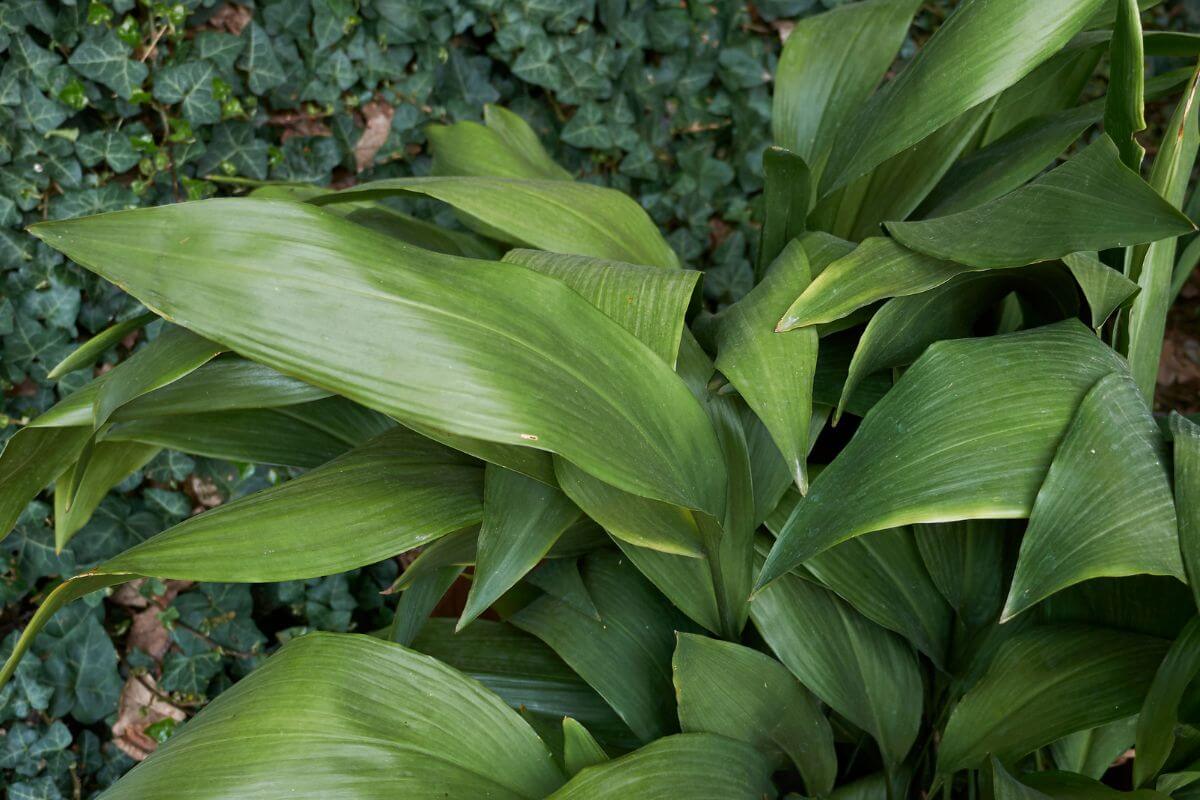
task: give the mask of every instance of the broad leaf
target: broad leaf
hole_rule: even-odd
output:
[[[618,488],[697,508],[723,498],[723,476],[712,426],[684,385],[643,345],[559,281],[513,266],[423,252],[301,204],[249,199],[221,199],[132,211],[37,226],[37,235],[196,331],[257,360],[388,414],[477,439],[555,451]]]
[[[920,724],[922,704],[922,680],[916,656],[903,639],[865,619],[830,591],[790,574],[762,590],[751,603],[751,616],[759,632],[786,667],[820,699],[875,738],[887,764],[898,765],[914,743]]]
[[[514,245],[667,268],[678,268],[678,259],[639,204],[620,192],[591,184],[553,180],[529,180],[487,177],[427,177],[386,179],[363,184],[338,193],[320,196],[310,201],[319,205],[400,195],[427,196],[453,206],[468,217],[482,233]]]
[[[1147,127],[1144,111],[1144,83],[1145,69],[1140,11],[1137,0],[1118,0],[1115,23],[1110,49],[1109,81],[1104,119],[1106,132],[1117,145],[1123,163],[1136,173],[1140,170],[1145,151],[1134,136]]]
[[[624,800],[635,797],[639,800],[674,800],[685,795],[690,800],[760,800],[772,792],[769,761],[751,746],[725,737],[708,734],[693,733],[665,737],[623,757],[584,769],[545,800]]]
[[[1083,396],[1102,376],[1124,368],[1119,357],[1076,319],[1037,329],[988,338],[939,342],[929,348],[864,419],[851,441],[814,482],[808,496],[799,503],[783,529],[759,580],[760,586],[836,543],[861,534],[914,523],[981,518],[1026,518],[1059,442]]]
[[[86,428],[51,428],[43,429],[26,427],[9,438],[0,454],[0,540],[10,532],[27,505],[43,489],[73,464],[91,437],[91,431]]]
[[[1173,439],[1174,471],[1174,485],[1178,532],[1183,563],[1196,605],[1200,609],[1200,427],[1176,413],[1172,413],[1169,423]]]
[[[359,635],[315,633],[292,641],[251,675],[221,695],[152,756],[124,777],[107,795],[115,800],[164,796],[193,800],[234,796],[266,800],[299,796],[353,797],[363,799],[404,797],[425,798],[543,798],[565,780],[546,747],[516,712],[477,683],[433,659],[394,644]]]
[[[838,137],[821,184],[824,195],[866,173],[890,157],[911,146],[971,108],[995,96],[1021,79],[1078,33],[1097,10],[1103,0],[1012,0],[1002,4],[981,0],[965,0],[898,77],[873,97]]]
[[[804,159],[782,147],[768,147],[763,154],[764,190],[763,194],[764,214],[761,237],[755,272],[755,278],[759,281],[787,244],[805,232],[812,195],[812,175]]]
[[[1035,500],[1003,616],[1008,620],[1056,591],[1092,578],[1148,574],[1184,576],[1163,437],[1130,376],[1115,372],[1101,379],[1086,395],[1066,431]]]
[[[979,627],[997,620],[1003,605],[1006,589],[1006,542],[1014,536],[1009,523],[996,520],[967,520],[969,521],[918,525],[913,528],[917,546],[933,582],[968,627]],[[865,541],[874,537],[859,537]]]
[[[106,350],[115,345],[133,331],[140,329],[157,318],[153,313],[145,313],[114,324],[78,347],[48,373],[47,378],[53,380],[57,379],[70,372],[92,365]]]
[[[913,222],[888,222],[887,229],[900,243],[923,254],[979,269],[1013,267],[1058,258],[1077,251],[1095,251],[1149,242],[1193,232],[1195,226],[1153,188],[1122,163],[1114,143],[1104,135],[1068,161],[1024,187],[975,208],[942,217]]]
[[[1138,716],[1132,716],[1096,728],[1071,734],[1051,744],[1051,752],[1056,766],[1063,771],[1078,773],[1099,780],[1125,752],[1134,746]]]
[[[609,761],[608,755],[586,728],[572,717],[563,717],[562,723],[563,733],[564,765],[569,776],[573,776],[585,768]]]
[[[1093,255],[1086,253],[1075,253],[1064,256],[1063,261],[1076,279],[1090,306],[1092,327],[1099,330],[1116,310],[1130,301],[1141,290],[1138,286],[1119,272],[1106,265]]]
[[[1180,721],[1180,704],[1189,685],[1200,671],[1200,616],[1190,622],[1175,641],[1160,665],[1148,692],[1138,719],[1136,739],[1136,757],[1133,770],[1135,786],[1144,786],[1161,771],[1171,753],[1176,737],[1176,728]]]
[[[832,790],[837,771],[837,761],[831,728],[815,698],[780,663],[757,651],[735,644],[689,634],[680,634],[673,659],[673,671],[681,726],[684,732],[714,733],[749,743],[779,762],[786,756],[800,770],[810,795],[826,795]]]
[[[1014,760],[1065,735],[1127,717],[1139,709],[1155,671],[1167,648],[1167,642],[1147,636],[1094,627],[1053,625],[1033,628],[1004,643],[981,681],[964,696],[951,713],[938,754],[938,772],[947,777],[956,770],[980,767],[990,753],[1003,761]]]
[[[495,105],[489,105],[484,108],[486,126],[470,121],[462,121],[448,126],[432,125],[424,129],[433,147],[433,171],[435,175],[484,176],[537,179],[570,180],[571,176],[551,158],[532,129],[516,113]]]
[[[66,493],[56,491],[54,517],[56,550],[61,551],[77,531],[85,525],[106,494],[128,476],[148,463],[160,450],[159,446],[137,443],[101,442],[96,445],[86,464],[68,507]]]
[[[805,493],[808,487],[806,459],[809,448],[809,425],[812,414],[812,395],[818,348],[818,337],[815,329],[778,333],[774,326],[792,300],[810,281],[810,269],[803,245],[793,240],[774,261],[764,279],[746,296],[720,315],[715,366],[726,376],[762,421],[785,460],[795,483]]]
[[[513,586],[543,558],[562,534],[580,515],[579,509],[560,491],[527,477],[494,465],[485,468],[483,502],[483,522],[478,538],[476,566],[470,591],[457,627],[460,631]]]
[[[642,741],[650,741],[676,729],[669,667],[676,629],[686,629],[686,622],[630,567],[615,554],[603,550],[587,557],[582,564],[583,579],[601,617],[599,622],[546,594],[516,613],[510,621],[519,628],[543,640],[612,706]]]
[[[814,182],[818,183],[829,154],[845,126],[883,77],[904,41],[910,23],[919,3],[914,0],[870,0],[860,3],[841,5],[828,12],[810,16],[798,21],[788,37],[776,71],[771,119],[774,142],[798,155],[813,169]]]

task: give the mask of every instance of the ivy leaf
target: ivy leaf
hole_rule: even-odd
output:
[[[167,654],[163,661],[162,688],[168,691],[193,696],[203,696],[211,680],[222,671],[221,655],[211,651],[189,655],[173,652]]]
[[[562,134],[563,140],[579,148],[607,149],[614,145],[614,140],[605,115],[601,107],[593,102],[580,107],[563,129]]]
[[[526,45],[525,49],[513,64],[512,72],[523,80],[552,90],[562,81],[561,72],[558,62],[559,58],[549,40],[543,37],[531,39]]]
[[[68,117],[69,113],[65,106],[48,97],[32,84],[27,83],[22,86],[21,93],[21,111],[24,121],[38,133],[43,134],[60,126]]]
[[[267,177],[267,166],[268,144],[255,136],[253,127],[249,123],[237,122],[225,122],[213,128],[213,136],[208,148],[197,164],[197,172],[202,174],[219,170],[223,164],[229,164],[238,175],[264,181]]]
[[[146,65],[130,58],[131,49],[110,31],[97,38],[86,41],[79,45],[70,56],[68,63],[82,75],[103,84],[112,90],[122,99],[129,100],[135,90],[140,88],[149,73]]]
[[[213,94],[212,78],[215,70],[210,64],[198,60],[166,68],[156,76],[153,97],[161,102],[172,104],[181,103],[181,112],[188,122],[198,125],[214,124],[220,121],[221,109]]]
[[[246,29],[246,48],[237,65],[247,73],[249,90],[256,95],[261,95],[284,82],[286,77],[273,48],[269,35],[258,23],[252,22]]]
[[[88,614],[52,647],[45,665],[56,688],[56,705],[61,702],[79,722],[90,725],[111,713],[120,694],[122,683],[117,667],[116,651],[106,631],[94,614]]]
[[[199,57],[211,63],[223,72],[228,72],[232,71],[245,46],[245,41],[238,36],[216,31],[201,31],[195,36],[196,51]],[[292,7],[303,7],[302,3],[281,3],[269,8]]]
[[[75,143],[76,156],[85,167],[92,168],[103,162],[115,173],[124,173],[137,165],[140,157],[133,147],[127,136],[118,131],[109,129],[91,132],[81,136]]]

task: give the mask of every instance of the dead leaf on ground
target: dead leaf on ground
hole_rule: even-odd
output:
[[[284,142],[291,138],[302,136],[328,137],[332,135],[331,131],[321,118],[295,110],[272,113],[269,118],[269,124],[283,128],[280,138]]]
[[[219,506],[223,501],[219,490],[212,478],[202,478],[194,473],[186,478],[183,484],[184,491],[193,501],[198,508],[194,509],[193,513]]]
[[[130,676],[120,694],[117,719],[112,728],[114,744],[124,753],[136,761],[142,761],[153,752],[159,744],[145,733],[145,728],[167,718],[180,722],[186,719],[187,713],[158,696],[156,680],[150,675]]]
[[[170,636],[159,615],[181,591],[193,585],[193,581],[171,580],[165,581],[166,589],[165,594],[151,599],[143,596],[139,591],[146,579],[134,580],[118,588],[109,599],[114,603],[137,612],[133,614],[131,625],[125,642],[126,650],[140,649],[156,660],[161,660],[170,647]]]
[[[373,164],[375,157],[387,140],[395,110],[391,105],[381,100],[373,100],[362,105],[362,113],[365,123],[365,128],[354,148],[356,166],[356,170],[360,172]]]
[[[253,11],[247,7],[232,3],[225,3],[217,9],[215,13],[209,18],[208,23],[211,27],[229,32],[239,36],[242,31],[253,19]]]

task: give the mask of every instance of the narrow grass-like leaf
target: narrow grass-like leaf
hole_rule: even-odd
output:
[[[684,732],[704,732],[718,734],[751,744],[778,762],[786,757],[800,770],[810,795],[827,795],[832,790],[837,772],[837,761],[831,728],[817,701],[783,665],[758,651],[736,644],[689,634],[680,634],[672,663],[681,726]]]
[[[1136,134],[1146,129],[1144,109],[1144,81],[1145,69],[1140,12],[1137,0],[1118,0],[1113,34],[1110,47],[1109,81],[1104,119],[1106,132],[1117,145],[1123,163],[1135,172],[1139,171],[1146,151],[1136,140]]]
[[[527,477],[494,465],[485,468],[483,506],[483,523],[479,534],[475,573],[465,606],[457,627],[460,631],[513,586],[542,559],[569,525],[580,516],[579,508],[560,491]]]
[[[55,380],[70,372],[90,366],[108,349],[124,339],[128,334],[145,326],[158,318],[152,313],[145,313],[114,324],[75,349],[72,353],[56,365],[47,375],[48,380]]]
[[[1153,403],[1168,309],[1173,301],[1171,290],[1178,234],[1160,236],[1146,248],[1132,250],[1127,263],[1127,275],[1138,282],[1141,291],[1134,300],[1128,316],[1127,354],[1134,379],[1149,403]],[[1187,90],[1181,99],[1167,128],[1162,146],[1155,158],[1149,183],[1172,208],[1182,208],[1200,144],[1200,123],[1196,108],[1197,92],[1200,88],[1200,64],[1198,64]]]
[[[1141,710],[1138,720],[1135,746],[1137,755],[1133,769],[1135,786],[1145,786],[1161,771],[1172,751],[1176,738],[1176,728],[1180,721],[1180,706],[1189,685],[1200,671],[1200,616],[1190,622],[1172,645],[1158,669]]]
[[[882,88],[838,137],[821,183],[824,195],[866,173],[890,157],[911,146],[971,108],[999,94],[1033,70],[1077,34],[1098,9],[1102,0],[1010,0],[1002,4],[990,0],[965,0],[897,78]]]
[[[311,202],[319,205],[405,195],[425,196],[445,202],[466,215],[483,234],[514,245],[667,268],[678,268],[678,259],[644,210],[632,199],[618,191],[586,183],[490,177],[458,177],[390,178],[362,184],[344,191],[314,198]]]
[[[868,621],[831,592],[799,577],[788,575],[761,591],[751,604],[751,616],[759,632],[786,667],[819,698],[877,740],[886,763],[895,765],[902,761],[916,737],[920,723],[922,682],[915,654],[899,636]]]
[[[730,381],[763,422],[786,461],[794,481],[803,493],[808,487],[806,460],[809,444],[809,425],[812,414],[812,395],[818,348],[818,336],[815,329],[776,333],[774,326],[792,301],[810,282],[810,269],[803,244],[793,240],[775,260],[764,278],[748,295],[721,314],[718,329],[716,366]]]
[[[152,307],[254,359],[387,413],[464,436],[555,451],[618,488],[697,508],[722,499],[724,482],[717,443],[705,414],[685,387],[651,351],[559,281],[518,266],[456,258],[418,250],[300,204],[248,199],[220,199],[124,212],[36,226],[38,236],[149,302]]]
[[[1004,761],[1016,759],[1073,732],[1121,719],[1137,711],[1146,695],[1156,668],[1167,650],[1168,642],[1147,636],[1094,627],[1053,625],[1031,628],[1003,644],[982,680],[963,697],[951,714],[941,742],[937,770],[943,777],[961,769],[978,768],[991,754]]]
[[[941,342],[931,346],[864,419],[853,439],[818,477],[783,529],[759,580],[760,586],[836,543],[861,534],[916,523],[978,518],[1026,518],[1059,442],[1085,393],[1104,375],[1124,368],[1119,357],[1076,319],[1037,329],[995,337]]]
[[[1114,372],[1100,380],[1083,399],[1058,448],[1033,505],[1003,617],[1008,620],[1056,591],[1091,578],[1149,574],[1184,576],[1165,448],[1159,429],[1129,375]]]
[[[888,222],[887,229],[902,245],[924,254],[979,269],[1013,267],[1058,258],[1079,251],[1095,251],[1150,242],[1192,232],[1196,227],[1153,188],[1121,162],[1117,147],[1104,135],[1068,161],[1024,187],[975,208],[943,217],[911,222]]]
[[[516,613],[509,621],[546,642],[563,660],[600,693],[643,741],[650,741],[676,729],[670,666],[675,630],[686,629],[687,623],[636,572],[614,553],[602,551],[588,556],[582,563],[583,578],[601,616],[600,623],[546,594]]]
[[[625,800],[636,797],[640,800],[675,800],[684,796],[692,800],[758,800],[771,794],[770,765],[766,758],[750,745],[720,736],[698,733],[665,737],[625,756],[584,769],[545,800]]]
[[[839,136],[844,135],[844,126],[867,99],[896,57],[919,4],[916,0],[869,0],[864,2],[839,6],[828,12],[809,16],[797,22],[785,44],[776,73],[771,119],[774,142],[798,155],[812,168],[815,185]]]
[[[162,796],[193,800],[235,796],[263,800],[304,796],[373,798],[415,797],[529,799],[545,797],[565,780],[547,748],[516,712],[480,685],[434,659],[394,644],[361,635],[316,633],[293,640],[255,672],[218,697],[165,746],[123,778],[107,795],[116,800]]]

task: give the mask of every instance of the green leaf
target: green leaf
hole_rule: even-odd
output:
[[[947,260],[978,269],[1013,267],[1058,258],[1079,251],[1092,251],[1150,242],[1191,232],[1196,227],[1156,191],[1122,163],[1113,141],[1104,135],[1068,161],[1024,187],[978,207],[943,217],[911,222],[888,222],[886,228],[901,244],[926,255]]]
[[[508,624],[480,619],[461,632],[455,633],[453,619],[435,618],[430,620],[415,640],[413,649],[429,655],[477,680],[514,709],[525,709],[538,716],[550,719],[556,725],[566,716],[582,721],[608,746],[622,751],[637,747],[638,741],[609,705],[548,647],[540,641]]]
[[[46,599],[26,629],[0,675],[2,685],[40,629],[60,607],[98,588],[118,584],[140,576],[228,582],[254,582],[295,580],[331,574],[377,562],[481,520],[482,477],[475,461],[399,427],[296,479],[192,517],[63,584]],[[45,429],[57,432],[77,429]]]
[[[926,570],[912,532],[903,527],[868,536],[850,539],[808,560],[797,574],[808,575],[837,594],[870,620],[903,636],[941,667],[945,662],[951,628],[951,612]],[[768,529],[777,533],[800,498],[791,491],[767,520]]]
[[[687,629],[686,622],[630,567],[614,553],[602,551],[591,554],[582,563],[583,578],[602,619],[598,622],[550,596],[542,596],[516,613],[510,620],[517,627],[542,639],[610,704],[643,742],[653,740],[676,729],[670,665],[676,630]]]
[[[1138,286],[1119,272],[1106,265],[1093,255],[1086,253],[1075,253],[1064,256],[1063,260],[1082,289],[1090,307],[1093,328],[1099,330],[1117,309],[1127,304],[1140,290]]]
[[[873,374],[885,369],[906,366],[916,360],[935,341],[967,337],[972,333],[978,320],[1009,292],[1017,291],[1052,320],[1074,316],[1077,311],[1075,288],[1060,268],[1047,266],[962,274],[939,286],[916,294],[893,298],[885,303],[873,316],[859,339],[835,413],[835,420],[839,419],[856,390]]]
[[[1134,379],[1149,403],[1153,403],[1167,312],[1174,299],[1171,290],[1177,243],[1175,238],[1164,235],[1145,249],[1135,249],[1128,256],[1126,276],[1136,280],[1142,291],[1134,299],[1128,318],[1128,345],[1126,351]],[[1196,93],[1200,86],[1199,64],[1166,129],[1162,146],[1155,158],[1149,184],[1172,209],[1182,208],[1200,144],[1200,124],[1195,108]]]
[[[808,284],[779,320],[776,330],[784,332],[807,326],[836,321],[878,300],[917,294],[939,286],[971,269],[962,265],[930,257],[905,247],[886,237],[874,237],[864,241],[848,254],[833,261]]]
[[[828,12],[807,17],[798,21],[788,37],[776,71],[771,119],[774,143],[794,152],[813,169],[814,183],[818,183],[830,152],[856,111],[868,98],[893,62],[908,32],[909,25],[919,4],[913,0],[869,0],[865,2],[840,5]]]
[[[135,90],[139,89],[149,73],[145,63],[132,59],[129,47],[122,42],[114,32],[109,31],[99,36],[81,43],[72,52],[67,63],[82,75],[105,85],[124,100],[129,100]]]
[[[400,596],[387,639],[410,648],[417,635],[425,628],[431,614],[465,569],[462,565],[455,565],[430,570],[411,580],[407,587]],[[435,540],[434,544],[443,540],[449,536]]]
[[[476,618],[503,594],[511,588],[542,559],[561,535],[580,515],[579,508],[560,491],[518,473],[490,464],[484,470],[483,523],[479,534],[475,573],[465,607],[456,627],[460,630]]]
[[[810,444],[809,425],[812,414],[813,381],[817,363],[818,337],[815,329],[778,333],[773,327],[791,301],[810,281],[810,268],[803,244],[793,240],[775,260],[763,281],[741,300],[719,315],[716,366],[730,381],[763,422],[786,462],[793,479],[803,493],[808,487],[806,459]]]
[[[43,429],[26,427],[9,438],[0,454],[0,540],[9,534],[29,502],[73,463],[91,437],[91,431],[85,428],[57,428]]]
[[[466,215],[480,233],[520,246],[666,268],[678,268],[678,259],[647,215],[636,202],[620,192],[590,184],[551,180],[524,180],[490,177],[457,177],[393,178],[366,183],[334,194],[317,197],[312,202],[319,205],[400,195],[422,195],[447,203]]]
[[[1138,718],[1135,747],[1137,755],[1133,769],[1135,786],[1145,786],[1161,771],[1170,755],[1176,739],[1176,728],[1180,721],[1180,706],[1189,685],[1200,670],[1200,616],[1190,622],[1175,641],[1160,665],[1147,694]]]
[[[560,280],[648,346],[668,366],[674,367],[684,327],[684,316],[692,302],[701,273],[689,270],[668,270],[589,257],[521,249],[514,249],[505,254],[503,261],[517,264]]]
[[[1178,532],[1183,563],[1196,605],[1200,608],[1200,427],[1173,411],[1169,420],[1169,428],[1173,438],[1174,485]]]
[[[562,601],[576,610],[599,621],[600,615],[583,581],[576,558],[560,558],[544,561],[528,574],[525,579],[529,584]]]
[[[486,126],[470,121],[462,121],[448,126],[434,125],[424,129],[433,147],[433,174],[441,176],[481,176],[557,180],[571,180],[572,176],[552,159],[540,142],[536,134],[520,116],[500,106],[487,104],[484,110]]]
[[[778,657],[806,688],[875,739],[887,764],[898,765],[914,743],[920,724],[922,704],[922,680],[915,653],[900,637],[867,620],[831,592],[797,576],[787,575],[758,593],[751,605],[751,616],[757,629]]]
[[[1055,764],[1060,770],[1083,774],[1098,781],[1122,755],[1134,745],[1138,716],[1132,716],[1096,728],[1071,734],[1052,744],[1051,749]]]
[[[413,248],[305,205],[250,199],[219,199],[34,226],[40,237],[199,333],[256,360],[388,414],[463,436],[554,451],[618,488],[686,506],[702,508],[723,499],[723,479],[716,439],[707,418],[681,381],[642,344],[560,282],[518,266],[449,257]],[[257,299],[263,293],[275,299],[266,305]],[[378,337],[381,326],[396,335]]]
[[[155,77],[153,95],[156,100],[170,104],[180,104],[180,110],[186,120],[194,125],[210,125],[221,121],[221,106],[214,96],[213,87],[214,67],[202,61],[193,61],[167,67],[158,72]]]
[[[666,737],[622,757],[584,769],[545,800],[622,800],[635,797],[641,800],[673,800],[684,795],[691,800],[760,800],[772,793],[769,762],[752,747],[721,736],[693,733]]]
[[[142,468],[161,450],[158,446],[139,443],[99,442],[94,448],[67,508],[66,492],[56,491],[54,517],[56,550],[61,551],[77,531],[85,525],[106,494],[114,487],[132,473]]]
[[[571,717],[564,717],[562,721],[564,748],[564,765],[569,776],[574,776],[585,768],[608,762],[609,757],[584,726]]]
[[[171,326],[162,331],[158,337],[106,374],[93,399],[93,428],[98,431],[117,409],[133,400],[181,378],[192,372],[216,356],[224,348],[182,327]]]
[[[938,755],[938,772],[945,777],[958,770],[979,767],[991,753],[1003,761],[1015,760],[1066,735],[1124,718],[1136,712],[1147,692],[1154,672],[1168,647],[1165,641],[1142,635],[1086,626],[1048,625],[1021,632],[1003,644],[983,677],[961,700],[950,715]]]
[[[810,795],[827,795],[832,789],[838,771],[832,731],[817,701],[780,662],[749,648],[692,634],[680,634],[672,663],[681,726],[684,732],[700,732],[718,734],[753,745],[779,763],[786,757],[801,771]]]
[[[1097,780],[1085,776],[1066,772],[1055,771],[1029,773],[1024,776],[1025,783],[1045,796],[1060,800],[1168,800],[1168,796],[1160,792],[1144,789],[1127,792],[1115,789]]]
[[[1109,80],[1104,119],[1106,132],[1117,145],[1123,163],[1135,172],[1139,172],[1146,150],[1136,141],[1136,134],[1146,129],[1147,125],[1144,113],[1144,81],[1145,69],[1140,11],[1137,0],[1118,0],[1115,24],[1110,49]]]
[[[1119,357],[1076,319],[1029,331],[985,338],[940,342],[931,346],[864,419],[851,441],[814,482],[808,496],[799,503],[783,529],[759,580],[760,586],[834,544],[861,534],[914,523],[980,518],[1026,518],[1059,442],[1083,396],[1103,375],[1123,369]]]
[[[273,48],[271,39],[265,29],[256,22],[251,21],[246,32],[247,44],[237,66],[247,72],[249,90],[255,95],[262,95],[285,81],[285,75]]]
[[[679,555],[639,546],[614,537],[616,543],[623,553],[643,575],[687,617],[709,631],[716,633],[723,630],[715,592],[712,570],[707,559]]]
[[[1092,578],[1148,574],[1184,576],[1165,449],[1159,429],[1131,378],[1118,372],[1103,377],[1086,395],[1066,431],[1035,499],[1003,616],[1007,621],[1056,591]]]
[[[1015,0],[1002,4],[981,0],[968,0],[961,4],[905,69],[870,100],[838,136],[822,181],[823,196],[868,172],[887,159],[918,142],[953,119],[1016,83],[1068,42],[1090,19],[1103,0]]]
[[[456,798],[542,798],[564,781],[547,748],[513,710],[478,684],[433,659],[394,644],[359,635],[315,633],[293,640],[252,674],[224,693],[107,793],[114,800],[164,795],[193,800],[253,794],[266,800],[300,795],[390,798],[398,795]],[[258,723],[263,719],[274,720],[268,728]]]
[[[1002,608],[1007,588],[1005,584],[1006,542],[1012,537],[1006,522],[993,520],[970,520],[957,522],[916,525],[913,530],[919,552],[932,580],[950,605],[969,627],[979,627],[997,620]]]
[[[146,313],[114,324],[78,347],[48,373],[47,379],[55,380],[71,372],[94,364],[106,350],[115,345],[131,332],[140,329],[157,318],[154,314]]]
[[[990,759],[990,766],[992,774],[992,790],[996,800],[1049,800],[1049,796],[1042,793],[1024,784],[1008,772],[999,761],[993,755]]]
[[[789,242],[805,232],[812,193],[812,178],[809,168],[802,158],[782,147],[768,147],[763,154],[764,190],[763,196],[764,216],[755,277],[759,280]]]

